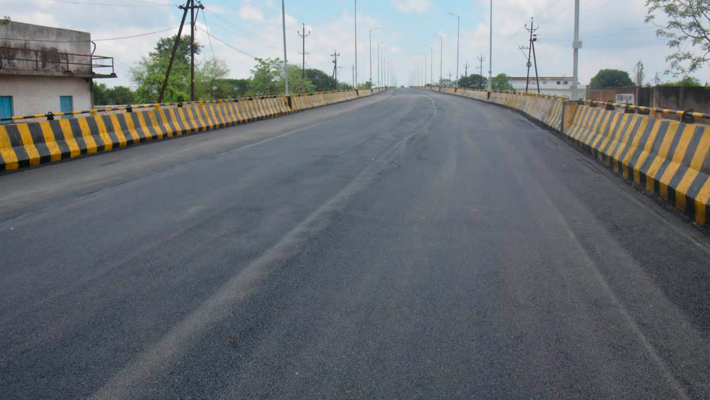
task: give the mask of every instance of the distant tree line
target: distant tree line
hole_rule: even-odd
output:
[[[471,74],[459,78],[458,82],[458,86],[462,88],[483,90],[487,88],[488,82],[487,78],[479,74]],[[493,90],[506,91],[513,90],[513,88],[509,81],[509,77],[505,74],[502,73],[492,78],[492,86]],[[450,80],[445,82],[440,82],[438,86],[451,86]]]
[[[282,59],[257,59],[250,78],[246,79],[236,79],[228,78],[229,70],[225,62],[218,59],[208,59],[197,64],[195,72],[195,98],[201,100],[226,99],[262,95],[282,95],[286,84]],[[130,70],[130,77],[135,86],[134,90],[124,86],[109,87],[102,83],[95,83],[93,87],[94,105],[115,105],[149,103],[157,102],[166,74],[172,51],[177,35],[160,39],[153,50]],[[168,102],[190,101],[190,52],[189,39],[180,39],[163,101]],[[293,93],[309,93],[336,90],[344,90],[353,89],[351,85],[336,81],[329,75],[319,69],[305,69],[305,77],[301,68],[295,65],[288,65],[289,90]],[[198,43],[195,47],[196,56],[202,51],[202,47]],[[368,89],[372,87],[369,81],[358,87]]]

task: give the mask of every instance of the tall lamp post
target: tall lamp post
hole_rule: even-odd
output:
[[[433,53],[434,47],[432,46],[428,46],[430,49],[430,79],[433,87],[434,80],[433,77]]]
[[[387,86],[387,73],[386,68],[387,58],[390,56],[383,56],[382,59],[382,77],[384,85],[385,86]]]
[[[492,42],[493,30],[492,26],[493,20],[493,0],[490,0],[490,18],[489,27],[490,31],[489,38],[489,72],[488,87],[488,91],[492,91]]]
[[[457,55],[456,76],[456,85],[454,86],[458,87],[459,73],[459,66],[460,44],[460,16],[457,15],[453,13],[449,12],[449,14],[457,18]]]
[[[357,64],[358,66],[357,51],[357,4],[358,0],[354,0],[355,10],[355,15],[354,13],[355,19],[355,71],[355,89],[357,89],[358,77],[358,71]]]
[[[441,84],[441,82],[443,79],[443,36],[441,35],[436,34],[433,36],[436,36],[440,38],[440,77],[439,84]]]
[[[370,82],[371,87],[373,82],[372,77],[372,32],[380,28],[378,27],[374,28],[369,30],[369,59],[370,69],[369,67],[370,73],[370,78],[369,80]]]
[[[386,43],[383,41],[379,42],[378,43],[378,57],[377,62],[378,86],[381,86],[382,81],[381,80],[381,63],[380,44]]]
[[[578,79],[579,81],[578,73],[579,51],[582,47],[582,43],[579,39],[579,24],[580,4],[580,0],[575,0],[575,17],[574,32],[573,55],[573,75],[572,100],[576,100],[579,98],[578,93]]]
[[[287,47],[286,36],[285,13],[285,0],[282,0],[282,20],[283,36],[284,58],[284,65],[285,87],[285,94],[288,98],[289,94],[288,68],[287,59]]]

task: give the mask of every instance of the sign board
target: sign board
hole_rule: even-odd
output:
[[[635,95],[633,94],[616,94],[615,103],[620,104],[624,104],[635,105]]]

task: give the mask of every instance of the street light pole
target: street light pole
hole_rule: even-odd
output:
[[[441,84],[441,82],[443,79],[443,36],[441,35],[435,34],[436,37],[437,35],[440,39],[440,79],[439,84]]]
[[[449,14],[456,17],[457,19],[457,55],[456,76],[456,85],[454,86],[458,87],[459,73],[459,66],[460,44],[460,16],[457,15],[453,13],[449,12]]]
[[[430,62],[430,78],[433,86],[434,81],[433,80],[433,51],[434,47],[429,45],[431,53]]]
[[[380,44],[382,44],[385,42],[378,42],[378,56],[377,67],[378,81],[378,86],[381,86],[382,83],[381,78],[381,61]]]
[[[371,42],[372,36],[372,32],[375,30],[379,29],[378,27],[369,30],[369,62],[370,66],[369,71],[370,69],[370,78],[369,80],[370,82],[371,87],[373,82],[372,77],[372,40]]]
[[[579,51],[582,47],[582,43],[579,39],[579,26],[580,4],[580,0],[575,0],[574,42],[573,45],[573,75],[572,100],[578,100],[578,79],[579,81],[578,73]]]
[[[492,41],[493,29],[492,25],[493,21],[493,0],[490,0],[490,21],[489,26],[490,30],[489,41],[489,72],[488,87],[488,91],[492,91]]]
[[[386,69],[385,69],[387,58],[390,56],[383,56],[382,59],[382,78],[384,86],[387,86],[386,75]]]
[[[357,66],[358,62],[357,55],[357,4],[358,0],[354,0],[355,10],[355,89],[357,89],[358,75],[358,71]]]
[[[286,37],[285,14],[285,0],[282,0],[282,20],[283,36],[284,58],[284,63],[285,85],[285,94],[288,98],[289,94],[288,68],[287,59],[287,46]]]

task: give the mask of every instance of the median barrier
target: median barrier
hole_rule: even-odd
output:
[[[560,132],[574,143],[607,164],[616,172],[640,186],[649,193],[657,195],[691,217],[699,225],[706,225],[710,206],[710,126],[694,123],[694,118],[710,119],[710,115],[699,113],[602,103],[567,101],[563,98],[533,94],[519,94],[493,91],[489,96],[490,102],[518,110],[532,118]],[[681,121],[662,118],[666,115],[673,115]],[[465,90],[459,95],[469,97]]]
[[[100,115],[97,110],[31,116],[22,118],[47,118],[47,121],[0,124],[0,170],[10,170],[73,158],[86,154],[107,151],[150,140],[156,140],[270,118],[294,112],[360,98],[357,90],[343,91],[296,95],[292,96],[290,103],[287,97],[257,97],[244,99],[181,103],[124,106],[102,110]],[[59,119],[54,117],[77,116],[73,118]],[[387,89],[379,88],[378,92]]]
[[[603,161],[624,177],[643,187],[646,191],[657,195],[694,219],[697,224],[706,225],[708,210],[708,201],[710,197],[710,157],[708,157],[710,146],[710,129],[705,125],[652,117],[651,116],[617,111],[603,105],[578,105],[569,126],[563,133],[575,143]]]

